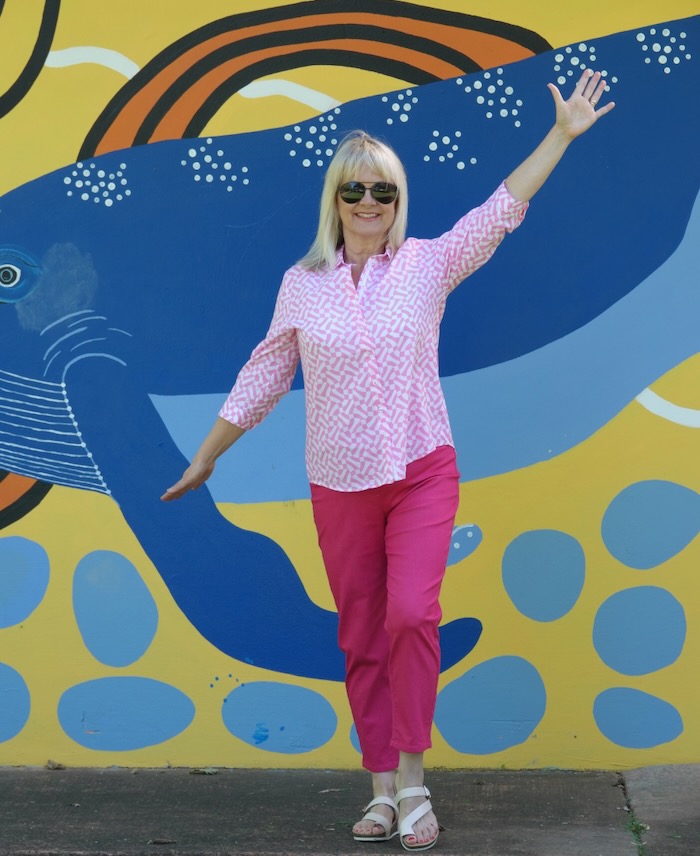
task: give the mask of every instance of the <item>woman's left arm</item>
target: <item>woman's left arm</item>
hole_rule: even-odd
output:
[[[505,183],[512,196],[519,201],[529,201],[545,182],[561,158],[571,142],[590,128],[596,121],[614,108],[614,101],[596,110],[599,101],[605,89],[606,81],[599,73],[586,69],[579,80],[570,98],[565,101],[555,84],[548,84],[556,105],[556,119],[553,127],[532,154],[506,178]]]

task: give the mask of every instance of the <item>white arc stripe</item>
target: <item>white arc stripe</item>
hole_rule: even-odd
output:
[[[700,428],[700,410],[679,406],[668,401],[647,388],[635,398],[639,403],[652,413],[674,423],[687,427],[696,428]]]
[[[138,65],[122,54],[113,50],[92,46],[76,46],[65,49],[50,51],[47,56],[45,63],[47,67],[59,68],[82,64],[94,64],[103,66],[111,69],[130,79],[136,75],[140,69]]]

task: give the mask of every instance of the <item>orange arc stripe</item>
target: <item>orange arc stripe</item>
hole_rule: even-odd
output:
[[[96,150],[97,154],[130,146],[144,119],[161,96],[195,63],[220,47],[254,36],[298,30],[325,25],[365,24],[430,39],[469,55],[482,67],[515,61],[532,55],[532,52],[513,42],[498,36],[441,24],[431,24],[411,19],[375,14],[358,13],[313,15],[277,22],[270,22],[220,34],[194,46],[157,73],[124,107],[103,136]],[[416,56],[417,52],[382,43],[381,48],[384,54],[389,47],[399,51],[398,59],[409,63],[408,56]],[[284,46],[283,52],[290,53],[318,42]],[[428,55],[422,55],[422,61],[417,65],[424,68],[426,60],[434,59]],[[444,78],[460,74],[458,69],[439,76]],[[245,55],[243,67],[250,62],[249,55]],[[373,53],[377,53],[377,43],[373,42]]]
[[[152,141],[181,138],[192,117],[212,92],[236,73],[252,64],[271,57],[288,55],[309,49],[318,48],[330,50],[347,50],[368,55],[376,54],[376,43],[371,41],[351,40],[325,41],[296,46],[290,50],[289,45],[258,51],[222,64],[198,80],[193,86],[188,89],[158,125],[151,136]],[[410,63],[414,67],[419,67],[439,77],[450,77],[459,74],[460,70],[454,66],[429,56],[391,45],[386,45],[384,53],[385,58],[399,60]]]
[[[26,493],[32,487],[36,484],[36,480],[31,478],[15,474],[10,474],[0,482],[0,511],[9,507]]]

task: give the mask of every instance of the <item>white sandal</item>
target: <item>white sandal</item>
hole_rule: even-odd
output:
[[[406,798],[422,796],[426,797],[426,801],[411,812],[400,822],[399,827],[400,840],[403,848],[408,851],[425,851],[431,849],[436,843],[439,836],[439,832],[432,841],[426,844],[417,842],[415,845],[410,845],[405,842],[405,837],[412,835],[417,838],[413,829],[414,824],[427,813],[432,810],[432,805],[430,801],[430,793],[427,787],[423,786],[405,788],[395,794],[396,803],[400,805],[401,801]]]
[[[371,835],[365,836],[354,834],[354,840],[362,842],[381,841],[387,841],[394,837],[398,832],[397,826],[398,818],[398,808],[396,803],[391,797],[385,796],[378,796],[371,801],[363,810],[363,816],[361,820],[370,820],[375,824],[381,826],[384,830],[384,835]],[[388,821],[385,817],[377,812],[369,811],[375,805],[386,805],[390,807],[394,813],[394,818],[392,822]]]

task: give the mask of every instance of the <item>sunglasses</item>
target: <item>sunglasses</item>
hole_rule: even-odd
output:
[[[377,182],[369,187],[358,181],[350,181],[340,186],[338,193],[344,202],[351,204],[361,201],[364,197],[366,191],[369,190],[373,198],[381,204],[387,205],[393,202],[397,197],[398,193],[398,189],[395,184],[384,182]]]

